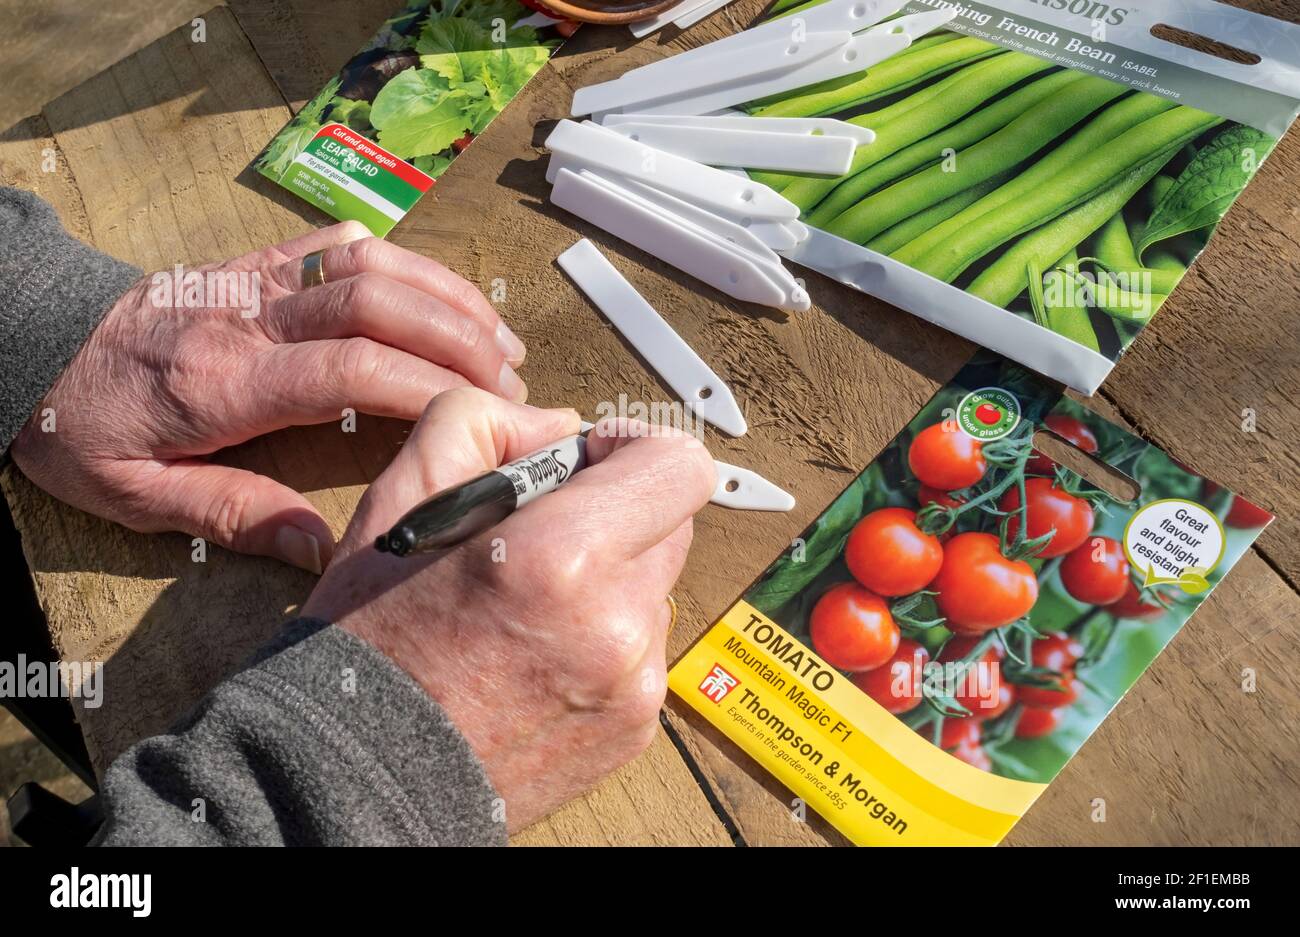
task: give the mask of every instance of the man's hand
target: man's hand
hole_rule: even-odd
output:
[[[373,549],[374,539],[425,498],[578,431],[579,416],[571,410],[541,410],[510,403],[472,389],[443,393],[431,405],[394,461],[367,491],[331,565],[306,604],[303,615],[332,621],[377,647],[404,669],[446,710],[477,754],[506,805],[509,828],[519,830],[583,791],[640,752],[653,738],[666,688],[665,639],[671,615],[666,598],[682,567],[692,538],[692,516],[710,497],[716,482],[714,466],[701,442],[683,435],[645,436],[646,427],[602,422],[588,437],[589,466],[559,489],[527,504],[495,527],[450,550],[402,559]]]
[[[160,305],[152,277],[145,277],[116,303],[55,384],[10,449],[17,464],[33,482],[61,500],[141,532],[180,530],[237,551],[271,556],[318,573],[330,559],[334,546],[329,527],[302,495],[261,475],[205,462],[199,457],[278,429],[342,419],[343,409],[413,420],[440,391],[471,384],[514,401],[524,401],[528,391],[513,369],[524,359],[524,347],[474,286],[436,262],[371,237],[362,225],[351,222],[316,231],[295,240],[216,265],[186,269],[242,275],[260,288],[255,309],[237,307],[232,296],[221,306],[187,307],[181,296]],[[301,288],[302,257],[321,249],[325,285]]]

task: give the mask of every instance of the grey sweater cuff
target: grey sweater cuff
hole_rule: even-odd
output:
[[[295,620],[239,674],[219,685],[170,734],[143,741],[120,757],[107,772],[103,788],[107,819],[98,841],[105,845],[150,843],[277,844],[499,845],[507,840],[503,812],[479,761],[445,712],[407,675],[377,650],[341,629],[317,620]]]
[[[50,206],[29,192],[0,186],[0,452],[5,451],[34,409],[113,303],[140,277],[140,270],[98,252],[68,235]]]

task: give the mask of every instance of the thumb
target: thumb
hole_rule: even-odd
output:
[[[198,536],[235,552],[272,557],[319,575],[333,554],[333,535],[322,517],[303,495],[269,478],[244,470],[194,460],[170,463],[153,479],[149,505],[164,527]]]
[[[476,388],[459,388],[443,392],[432,400],[393,461],[367,490],[340,545],[341,555],[372,544],[377,535],[387,530],[403,513],[437,492],[462,483],[579,431],[580,417],[573,409],[543,409],[509,402]]]

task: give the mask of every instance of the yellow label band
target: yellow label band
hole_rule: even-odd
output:
[[[669,687],[858,845],[989,845],[997,843],[1046,787],[985,773],[938,749],[869,698],[778,625],[741,600],[671,669]]]

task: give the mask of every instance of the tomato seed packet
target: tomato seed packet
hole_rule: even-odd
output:
[[[360,220],[377,236],[385,236],[469,144],[545,64],[574,25],[540,14],[513,0],[410,0],[348,64],[277,134],[253,163],[258,172],[339,220]]]
[[[1020,366],[982,351],[913,420],[672,668],[669,687],[854,842],[861,845],[996,844],[1008,832],[1273,518],[1269,513],[1189,470],[1155,447],[1085,409]],[[1038,430],[1048,430],[1121,473],[1138,487],[1110,495],[1033,447]]]
[[[855,288],[873,294],[1091,395],[1185,275],[1223,216],[1300,111],[1300,26],[1208,0],[1145,0],[1141,4],[1090,0],[999,0],[995,3],[912,0],[902,14],[956,7],[949,28],[920,38],[904,51],[862,72],[753,102],[744,109],[757,117],[837,117],[875,130],[877,139],[857,148],[850,173],[837,177],[756,171],[749,173],[797,205],[813,234],[784,256]],[[1233,61],[1174,43],[1162,25],[1231,45]],[[797,35],[801,16],[825,0],[777,0],[766,17],[786,17]]]

